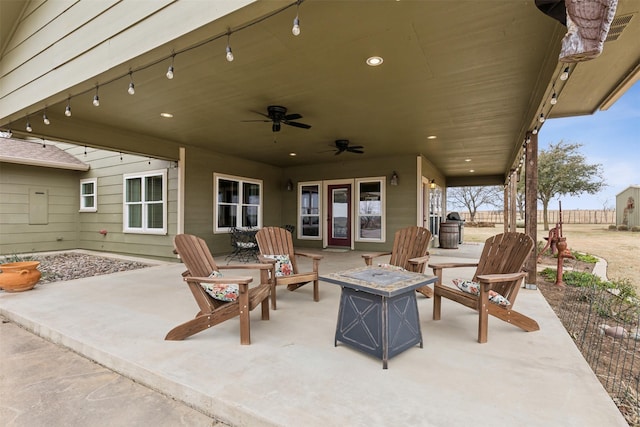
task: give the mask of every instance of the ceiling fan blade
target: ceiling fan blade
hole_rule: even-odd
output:
[[[311,125],[306,124],[297,122],[285,121],[282,122],[288,125],[300,128],[308,129],[311,128]]]
[[[293,114],[285,115],[284,118],[284,120],[294,120],[301,119],[303,116],[299,114],[295,113]]]
[[[363,150],[357,149],[349,149],[347,150],[353,153],[362,154],[365,152]]]
[[[241,122],[271,122],[272,120],[268,119],[270,120],[258,119],[254,119],[256,120],[241,120]]]
[[[250,111],[253,113],[258,114],[266,118],[271,120],[272,119],[269,115],[262,112],[257,111],[253,110]]]
[[[344,152],[344,150],[337,150],[335,154],[336,155],[338,155]]]
[[[353,149],[360,150],[364,148],[365,147],[360,145],[358,146],[351,146],[348,148]]]

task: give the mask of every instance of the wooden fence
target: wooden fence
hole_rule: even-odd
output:
[[[562,222],[566,224],[616,224],[616,210],[562,210]],[[475,222],[503,223],[503,210],[497,211],[477,211],[475,218]],[[559,210],[548,210],[548,218],[550,225],[559,222]],[[469,212],[459,211],[461,218],[468,222],[470,217]],[[537,218],[537,223],[543,223],[543,211],[538,209]]]

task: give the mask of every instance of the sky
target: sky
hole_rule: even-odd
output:
[[[606,186],[600,192],[593,195],[585,193],[579,196],[563,196],[553,199],[549,205],[549,209],[557,209],[558,201],[562,201],[562,209],[614,209],[616,195],[631,185],[640,185],[640,81],[638,81],[606,111],[598,111],[593,115],[546,120],[538,135],[539,151],[548,149],[549,145],[563,140],[568,143],[577,143],[583,146],[577,151],[584,156],[587,164],[600,164]]]

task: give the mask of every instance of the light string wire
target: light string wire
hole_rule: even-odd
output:
[[[232,34],[246,29],[263,22],[293,7],[299,7],[305,0],[297,0],[291,3],[260,17],[234,28],[229,27],[225,31],[201,41],[197,43],[179,50],[172,50],[170,54],[148,63],[135,68],[129,68],[127,72],[112,78],[101,83],[97,82],[89,89],[73,94],[68,94],[67,101],[80,96],[93,92],[97,93],[99,87],[108,85],[127,77],[133,74],[150,68],[171,59],[173,66],[173,61],[177,55],[188,52],[209,44],[222,38],[228,37]],[[26,118],[32,115],[45,111],[47,107],[25,113]]]
[[[526,133],[524,141],[522,145],[521,154],[516,158],[518,159],[514,164],[510,170],[510,173],[507,177],[505,186],[509,184],[511,180],[511,174],[516,171],[519,176],[526,160],[526,147],[530,141],[531,136],[539,133],[544,123],[549,117],[552,110],[557,103],[568,78],[562,78],[565,73],[569,76],[573,70],[567,65],[562,65],[559,70],[554,81],[553,81],[550,94],[545,91],[544,100],[539,114],[536,113],[533,127],[529,129]],[[548,101],[549,107],[545,115],[545,107]],[[555,102],[550,101],[555,98]],[[562,85],[558,82],[562,82]]]

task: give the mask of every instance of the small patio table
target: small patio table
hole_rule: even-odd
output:
[[[320,280],[339,285],[342,289],[334,345],[339,341],[349,346],[382,359],[383,369],[387,369],[388,359],[417,344],[422,348],[423,344],[416,299],[416,289],[436,281],[438,277],[390,268],[368,266],[320,276]]]

